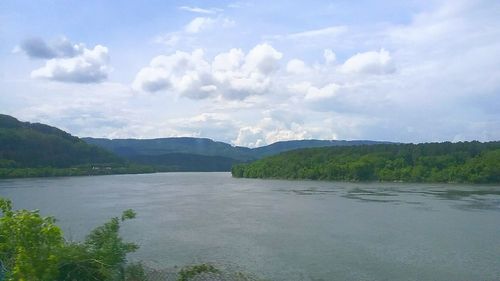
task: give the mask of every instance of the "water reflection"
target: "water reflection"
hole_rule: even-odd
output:
[[[301,190],[291,190],[291,192],[297,195],[318,195],[333,194],[337,192],[336,190],[320,189],[316,188],[312,187],[314,188],[310,188]]]
[[[311,187],[300,189],[281,189],[277,191],[303,196],[312,196],[316,195],[323,196],[333,195],[362,202],[380,203],[405,204],[416,205],[421,207],[424,203],[426,198],[431,198],[450,201],[450,206],[463,210],[496,210],[500,211],[500,188],[493,186],[489,187],[481,186],[457,186],[449,187],[445,185],[439,186],[416,185],[408,186],[391,186],[391,184],[385,187],[381,186],[383,184],[366,184],[366,186],[343,187],[339,188],[334,186],[315,187]]]
[[[500,190],[496,189],[470,190],[450,189],[446,189],[448,190],[434,191],[433,195],[442,200],[448,200],[453,201],[454,207],[465,210],[496,210],[500,211]]]

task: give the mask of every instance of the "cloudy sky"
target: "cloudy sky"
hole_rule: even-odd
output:
[[[78,136],[118,138],[146,138],[180,136],[206,137],[233,144],[253,147],[291,139],[364,139],[412,142],[476,140],[500,140],[500,0],[402,1],[398,0],[378,1],[241,1],[38,1],[6,0],[0,3],[0,112],[12,115],[24,121],[41,122],[56,126]]]

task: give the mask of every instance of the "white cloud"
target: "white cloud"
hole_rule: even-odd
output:
[[[217,136],[219,140],[223,140],[228,141],[234,137],[238,127],[236,123],[228,114],[210,112],[206,112],[191,117],[175,118],[167,121],[164,125],[176,131],[179,135],[213,138],[213,136]]]
[[[214,14],[218,12],[222,11],[222,9],[215,8],[211,8],[207,9],[198,7],[184,6],[180,6],[179,9],[182,10],[195,13],[206,14]]]
[[[309,68],[304,61],[297,59],[292,59],[287,63],[286,70],[288,73],[295,74],[302,74],[307,73],[311,70]]]
[[[212,39],[214,32],[223,29],[228,29],[233,27],[237,24],[235,21],[229,18],[221,16],[215,17],[196,17],[190,21],[179,30],[172,31],[155,36],[152,41],[155,43],[166,45],[169,49],[173,49],[178,46],[189,47],[199,46],[199,40],[208,34]]]
[[[300,124],[296,123],[285,123],[280,120],[269,117],[265,117],[252,126],[244,126],[239,129],[237,137],[232,142],[234,145],[251,147],[257,147],[274,143],[279,141],[294,140],[309,139],[313,137],[309,129],[315,130],[314,126],[307,128]]]
[[[335,37],[343,34],[347,32],[348,28],[345,26],[330,26],[332,27],[328,27],[319,29],[309,30],[301,32],[286,34],[288,35],[282,35],[274,36],[277,38],[281,38],[299,40],[315,37]]]
[[[252,49],[250,51],[245,58],[245,62],[242,67],[244,71],[248,72],[252,72],[257,71],[265,75],[269,74],[276,70],[278,67],[277,61],[281,59],[283,55],[272,47],[270,44],[264,43],[256,46]]]
[[[137,90],[142,90],[150,92],[154,92],[166,89],[170,89],[175,91],[182,95],[193,98],[206,98],[211,92],[203,91],[200,88],[213,85],[212,79],[210,75],[210,65],[205,60],[203,50],[197,49],[191,53],[181,52],[177,52],[168,56],[160,56],[156,57],[151,61],[150,66],[144,68],[140,70],[135,79],[132,87]]]
[[[31,72],[31,77],[64,82],[89,83],[93,83],[100,82],[106,79],[110,70],[109,61],[108,49],[101,45],[97,45],[92,49],[82,48],[81,54],[68,58],[53,58],[47,61],[44,66]]]
[[[392,59],[388,51],[381,49],[379,52],[373,51],[366,52],[357,54],[346,60],[342,66],[341,70],[346,73],[354,73],[377,74],[383,74],[395,72],[395,68],[393,64]]]
[[[335,62],[336,60],[336,54],[330,49],[325,49],[323,55],[326,64],[331,64]]]
[[[315,133],[319,132],[319,128],[315,125],[303,123],[304,117],[300,111],[285,110],[277,109],[263,111],[264,117],[250,125],[240,127],[237,137],[232,142],[233,144],[242,146],[255,147],[261,146],[273,143],[278,141],[291,140],[310,139]],[[322,128],[322,137],[330,138],[324,133],[331,131],[327,128]]]
[[[263,133],[262,129],[248,126],[247,127],[243,127],[239,129],[237,138],[233,141],[233,144],[239,146],[253,147],[257,147],[265,145],[265,142]]]
[[[204,30],[212,28],[215,22],[215,20],[211,18],[205,17],[197,17],[194,19],[189,23],[185,26],[185,31],[188,33],[198,33]]]
[[[499,107],[500,77],[500,23],[497,13],[500,3],[480,0],[441,1],[416,5],[421,12],[410,17],[411,8],[400,14],[397,21],[349,21],[352,25],[289,33],[301,27],[284,24],[275,18],[271,24],[265,20],[249,22],[242,9],[230,11],[244,16],[238,19],[238,29],[220,31],[225,23],[223,15],[199,14],[209,19],[193,24],[190,34],[183,27],[158,39],[170,47],[165,55],[156,57],[138,72],[133,83],[134,89],[157,94],[134,94],[135,98],[121,102],[120,98],[84,103],[89,93],[77,91],[83,87],[97,86],[93,90],[108,95],[108,89],[97,87],[103,84],[44,83],[34,79],[25,83],[37,85],[26,90],[23,83],[9,86],[16,77],[16,70],[38,61],[26,61],[17,65],[14,56],[4,56],[2,92],[11,94],[0,95],[0,106],[13,114],[26,103],[38,98],[27,110],[43,109],[47,117],[52,113],[62,116],[55,124],[85,135],[152,137],[190,135],[204,136],[245,145],[257,146],[289,138],[358,138],[402,141],[479,140],[500,139]],[[108,67],[107,63],[89,63],[83,54],[86,47],[66,42],[34,40],[16,48],[32,58],[54,59],[39,70],[38,77],[62,81],[93,81],[102,79],[110,70],[100,71],[99,64]],[[281,32],[285,35],[268,38],[272,43],[260,45],[250,52],[248,48],[266,36],[265,32]],[[50,89],[38,87],[45,84],[65,88],[56,94]],[[303,19],[318,22],[304,10]],[[79,93],[60,101],[63,93]],[[269,112],[274,108],[283,109],[287,114]],[[83,70],[97,75],[76,75]],[[127,77],[120,68],[120,77]],[[57,104],[59,111],[51,104]]]
[[[216,18],[204,17],[196,17],[184,27],[184,31],[187,33],[194,34],[199,33],[203,31],[212,29],[218,26],[225,28],[233,27],[236,23],[234,21],[227,18],[220,17]]]
[[[318,88],[313,86],[309,87],[305,96],[305,100],[319,100],[331,98],[335,96],[340,87],[340,86],[334,83],[331,83],[324,86],[325,87]]]
[[[180,52],[167,56],[159,56],[153,59],[148,67],[142,68],[136,76],[133,85],[134,89],[151,92],[163,90],[170,90],[183,96],[198,99],[217,96],[227,99],[243,99],[251,95],[257,95],[264,94],[269,88],[271,84],[271,75],[278,69],[278,62],[283,55],[268,44],[261,44],[256,46],[245,55],[241,49],[232,49],[228,52],[219,54],[210,62],[205,59],[202,50],[196,50],[191,53]]]

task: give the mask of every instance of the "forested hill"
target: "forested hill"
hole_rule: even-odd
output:
[[[233,167],[232,172],[233,177],[325,180],[356,181],[394,181],[417,182],[457,182],[480,183],[500,183],[500,141],[483,143],[477,142],[406,144],[383,144],[367,146],[329,147],[296,150],[265,158],[249,164],[241,164]]]
[[[57,175],[69,175],[96,174],[120,172],[131,172],[130,167],[125,160],[99,147],[88,144],[80,139],[54,127],[38,123],[21,122],[14,117],[0,114],[0,177],[50,176]],[[116,170],[117,166],[121,169]]]

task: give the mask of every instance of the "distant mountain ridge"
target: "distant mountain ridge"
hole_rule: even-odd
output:
[[[181,137],[148,139],[116,139],[94,138],[79,138],[55,127],[39,123],[22,122],[11,116],[0,114],[0,177],[71,175],[114,173],[165,171],[230,171],[232,166],[236,164],[250,162],[268,156],[296,149],[332,146],[365,145],[377,144],[383,142],[367,141],[307,140],[282,141],[258,148],[251,148],[236,146],[206,138]]]
[[[250,148],[237,146],[233,146],[227,143],[215,141],[207,138],[179,137],[173,137],[169,138],[145,139],[116,139],[94,138],[83,138],[87,143],[99,146],[129,160],[137,163],[158,166],[165,168],[171,167],[179,171],[205,171],[206,167],[197,163],[203,163],[207,166],[213,167],[215,171],[229,171],[234,164],[253,161],[268,156],[296,149],[335,146],[371,145],[374,144],[389,143],[384,142],[361,140],[350,141],[342,140],[303,140],[281,141],[266,146],[255,148]],[[193,168],[196,165],[197,169]]]
[[[119,139],[91,138],[86,137],[82,139],[88,143],[101,147],[127,158],[138,155],[144,155],[155,156],[174,153],[180,153],[210,156],[217,156],[226,157],[238,160],[245,161],[252,158],[252,154],[251,149],[244,147],[232,146],[226,143],[216,141],[206,138],[179,137],[148,139]]]

